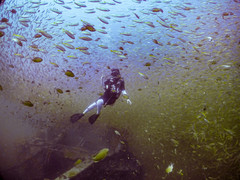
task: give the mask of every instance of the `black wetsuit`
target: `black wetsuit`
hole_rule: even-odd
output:
[[[119,77],[121,78],[115,77],[111,77],[111,78],[106,80],[104,83],[104,87],[105,91],[103,95],[103,96],[100,97],[100,99],[103,99],[105,107],[107,105],[111,105],[115,103],[115,102],[119,97],[120,96],[122,91],[125,90],[125,87],[123,78]]]

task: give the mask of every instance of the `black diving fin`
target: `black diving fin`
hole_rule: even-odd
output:
[[[73,115],[72,115],[70,119],[71,122],[74,123],[76,122],[84,116],[84,114],[82,113],[78,113]]]
[[[93,114],[93,115],[88,118],[90,119],[88,119],[90,124],[92,124],[96,121],[99,116],[99,114]]]

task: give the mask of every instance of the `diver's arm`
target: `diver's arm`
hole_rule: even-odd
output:
[[[103,83],[104,76],[102,74],[101,78],[101,82],[103,87],[104,87],[104,81]]]
[[[132,104],[131,100],[130,100],[128,95],[126,91],[127,90],[122,90],[123,97],[127,99],[127,103],[131,105]]]

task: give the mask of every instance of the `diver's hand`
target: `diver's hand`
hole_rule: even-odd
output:
[[[102,73],[101,79],[101,83],[104,88],[104,82],[103,81],[104,75]]]
[[[102,84],[103,82],[104,75],[102,73],[101,80]]]
[[[127,103],[131,105],[132,103],[130,99],[127,99]]]

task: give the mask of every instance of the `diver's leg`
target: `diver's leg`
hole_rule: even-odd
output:
[[[99,115],[101,110],[104,103],[103,99],[98,99],[97,103],[96,101],[97,105],[97,113],[95,113]]]
[[[71,116],[70,121],[73,123],[77,122],[78,120],[82,118],[85,114],[86,113],[96,107],[97,107],[97,103],[95,102],[93,103],[86,108],[83,113],[78,113]]]
[[[85,114],[94,108],[97,107],[97,103],[95,102],[93,103],[86,108],[83,113],[84,114]]]
[[[96,103],[97,105],[97,113],[92,115],[92,116],[89,117],[89,121],[91,125],[92,124],[96,121],[100,114],[101,109],[104,103],[104,100],[102,99],[98,99]]]

